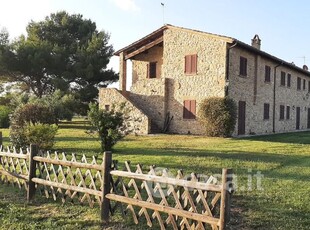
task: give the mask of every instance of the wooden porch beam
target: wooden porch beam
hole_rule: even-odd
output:
[[[132,57],[145,51],[162,42],[163,42],[163,37],[161,37],[149,43],[134,51],[126,55],[125,56],[125,60],[130,59]]]

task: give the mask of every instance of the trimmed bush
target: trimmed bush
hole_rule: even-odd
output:
[[[54,113],[47,107],[45,106],[34,104],[26,104],[21,107],[17,108],[12,115],[10,119],[10,139],[14,146],[18,147],[16,148],[24,147],[30,144],[29,140],[26,135],[27,128],[30,124],[35,125],[39,123],[44,124],[51,124],[55,123]]]
[[[11,112],[11,110],[8,106],[0,105],[0,128],[8,128],[10,124],[10,121],[9,116]]]
[[[31,123],[36,124],[36,123],[51,124],[55,123],[56,120],[54,114],[52,110],[46,106],[37,104],[33,104],[29,103],[30,104],[26,104],[21,107],[17,108],[14,112],[12,118],[11,116],[11,121],[19,125],[23,125],[27,123]]]
[[[38,145],[39,149],[46,150],[48,150],[52,148],[54,144],[54,139],[58,129],[57,125],[54,125],[44,124],[39,123],[34,125],[32,124],[27,124],[24,130],[25,131],[24,133],[26,141],[28,145],[33,144],[34,144]]]
[[[206,130],[206,134],[209,136],[218,137],[230,137],[234,130],[236,123],[237,111],[237,107],[235,103],[232,99],[226,97],[224,98],[216,97],[212,97],[206,99],[201,103],[199,113],[201,122],[204,126]]]
[[[123,111],[125,105],[121,105],[119,110],[116,110],[114,105],[111,110],[105,110],[99,109],[98,105],[94,103],[90,103],[89,105],[88,118],[92,126],[93,131],[96,131],[100,139],[101,143],[101,147],[103,151],[111,151],[112,147],[121,139],[123,138],[125,134],[126,134],[124,130],[126,130],[125,125],[126,125]]]

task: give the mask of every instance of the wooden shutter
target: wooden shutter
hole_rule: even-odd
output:
[[[196,101],[194,100],[186,100],[184,101],[183,112],[183,119],[195,119],[196,117]]]
[[[306,90],[306,81],[307,80],[303,79],[303,90]]]
[[[196,74],[197,72],[197,54],[193,54],[195,55],[191,55],[191,72],[192,74]]]
[[[291,74],[287,74],[287,87],[291,87]]]
[[[265,69],[265,82],[270,82],[270,78],[271,70],[270,66],[267,66],[266,64]]]
[[[190,102],[189,100],[185,100],[184,102],[183,111],[183,118],[185,119],[189,119],[190,109]]]
[[[188,74],[190,73],[191,69],[191,56],[190,55],[186,55],[185,58],[185,73]]]
[[[286,119],[290,119],[290,106],[287,106],[286,109]]]
[[[285,72],[281,71],[281,83],[280,81],[281,86],[285,86],[285,82],[286,74]]]
[[[284,105],[280,105],[280,120],[283,120],[284,118],[284,113],[285,109]]]
[[[296,107],[296,129],[299,130],[300,128],[300,107]]]
[[[240,57],[240,65],[239,74],[243,76],[246,76],[247,74],[247,58],[244,57]]]
[[[297,79],[297,90],[301,90],[301,79],[299,76]]]
[[[246,102],[244,101],[239,101],[238,104],[238,135],[244,135],[245,133],[245,128],[246,112]]]
[[[194,55],[186,55],[185,58],[185,71],[183,71],[187,74],[196,74],[197,72],[197,54],[192,54]]]
[[[195,119],[196,117],[196,101],[195,100],[191,100],[190,103],[190,119]]]
[[[307,121],[307,128],[310,129],[310,108],[308,108],[308,112]]]
[[[266,103],[264,105],[264,119],[267,120],[269,119],[269,116],[270,104]]]

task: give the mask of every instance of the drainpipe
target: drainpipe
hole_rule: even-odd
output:
[[[237,44],[237,41],[234,41],[234,42],[231,46],[227,48],[226,63],[226,69],[225,82],[226,80],[225,89],[225,96],[228,96],[228,91],[229,75],[229,64],[230,54],[230,50],[236,46],[237,46],[238,42]]]
[[[279,66],[283,65],[283,62],[281,62],[281,63],[275,66],[274,69],[274,81],[273,96],[273,128],[272,132],[275,133],[275,115],[276,103],[275,105],[276,101],[276,70]]]

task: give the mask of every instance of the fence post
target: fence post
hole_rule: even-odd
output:
[[[105,222],[107,222],[109,221],[110,201],[105,197],[109,192],[110,194],[111,187],[110,182],[111,184],[111,179],[110,174],[112,159],[112,152],[110,151],[106,151],[104,152],[103,161],[103,172],[102,179],[103,177],[102,194],[101,213],[101,220]]]
[[[0,146],[4,145],[3,144],[3,140],[2,133],[0,130]]]
[[[222,185],[221,196],[220,211],[220,215],[219,230],[223,230],[226,229],[226,225],[230,218],[230,205],[231,201],[230,196],[231,196],[230,191],[232,188],[232,173],[233,173],[232,169],[223,169],[222,172]]]
[[[35,184],[32,180],[36,175],[36,163],[34,159],[33,159],[37,154],[38,156],[38,146],[36,145],[32,145],[31,143],[30,148],[29,165],[29,170],[28,183],[27,200],[29,203],[31,199],[32,199],[35,194]]]

